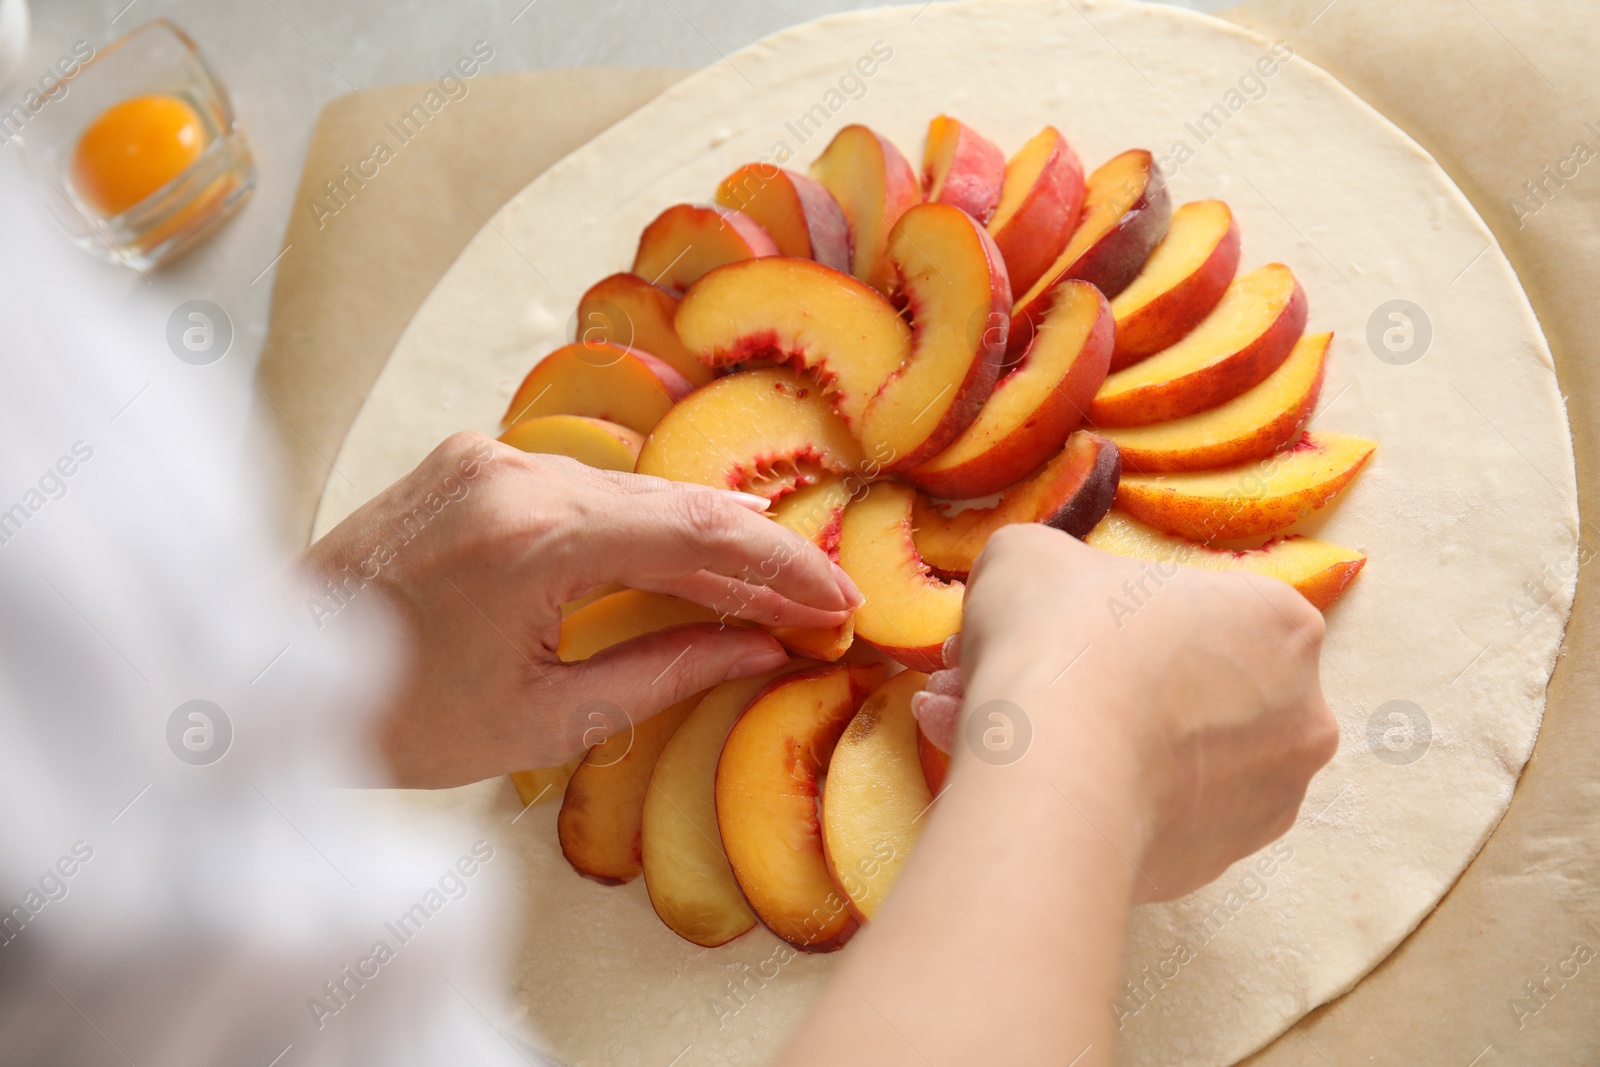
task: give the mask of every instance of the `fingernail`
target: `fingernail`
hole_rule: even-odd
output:
[[[959,634],[954,634],[944,641],[941,651],[941,658],[944,665],[947,669],[952,669],[958,666],[959,654]]]
[[[838,588],[852,609],[861,606],[867,600],[846,572],[836,563],[831,564]]]
[[[770,506],[770,502],[766,497],[734,490],[714,490],[733,502],[757,512],[765,512]]]
[[[763,651],[749,654],[735,661],[729,668],[724,681],[749,677],[777,669],[787,664],[789,660],[788,655],[780,649],[768,649]]]

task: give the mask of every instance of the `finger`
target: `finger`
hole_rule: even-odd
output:
[[[694,574],[658,582],[638,582],[635,587],[646,591],[664,593],[688,599],[710,607],[726,617],[734,617],[771,626],[827,628],[842,625],[849,617],[850,611],[826,611],[797,603],[764,586],[754,585],[707,571],[701,571]]]
[[[675,481],[655,476],[589,468],[595,481],[606,483],[624,493],[633,494],[661,492],[714,492],[721,493],[743,506],[758,512],[765,512],[770,506],[770,500],[766,497],[736,490],[703,485],[696,483]]]
[[[574,708],[599,699],[620,707],[626,717],[605,732],[613,732],[644,721],[663,709],[722,682],[763,673],[784,666],[790,659],[779,643],[763,631],[746,627],[721,627],[711,622],[656,631],[611,647],[583,661],[562,668],[563,684],[568,690],[567,699]],[[586,746],[599,742],[598,736],[584,739]]]
[[[842,587],[826,554],[801,536],[733,502],[720,493],[666,492],[645,494],[604,496],[584,501],[582,520],[574,524],[559,564],[569,599],[577,591],[616,581],[632,586],[671,580],[706,571],[769,588],[794,602],[826,611],[842,611],[854,606],[848,592]]]
[[[952,751],[956,735],[961,703],[960,698],[924,690],[913,694],[911,702],[912,712],[927,739],[942,752],[948,754]]]
[[[924,687],[925,691],[936,695],[951,696],[960,699],[964,696],[964,676],[960,669],[952,668],[933,672]]]

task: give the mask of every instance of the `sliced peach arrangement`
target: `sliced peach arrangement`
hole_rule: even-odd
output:
[[[574,339],[537,363],[517,390],[501,426],[503,442],[608,468],[754,493],[769,500],[768,517],[819,547],[852,578],[865,600],[839,627],[770,629],[795,658],[782,671],[714,687],[638,723],[607,723],[577,762],[511,776],[524,807],[561,796],[556,833],[573,870],[597,883],[622,884],[643,873],[651,904],[666,926],[698,946],[722,946],[760,924],[804,951],[836,950],[879,912],[950,772],[950,757],[922,736],[909,707],[962,624],[963,584],[993,532],[1015,522],[1045,523],[1107,551],[1156,564],[1251,572],[1283,581],[1326,610],[1361,572],[1363,554],[1285,530],[1334,503],[1370,464],[1374,442],[1306,426],[1328,373],[1331,333],[1307,333],[1307,294],[1283,263],[1241,270],[1241,226],[1225,202],[1202,199],[1171,209],[1166,183],[1148,150],[1120,152],[1087,175],[1061,130],[1049,125],[1006,157],[973,127],[944,114],[930,123],[919,175],[889,140],[862,125],[845,126],[804,175],[764,162],[738,167],[714,189],[715,206],[674,205],[644,229],[631,270],[601,279],[580,300]],[[648,631],[715,619],[711,609],[671,597],[612,587],[565,606],[558,656],[571,662]]]

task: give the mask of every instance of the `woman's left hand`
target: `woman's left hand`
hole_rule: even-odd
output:
[[[398,618],[407,639],[405,674],[398,693],[378,721],[378,744],[396,785],[443,788],[521,769],[555,766],[574,759],[600,738],[579,710],[599,699],[615,705],[634,723],[719,682],[773,670],[788,659],[779,642],[758,628],[707,623],[675,627],[624,642],[579,663],[562,663],[557,656],[563,604],[612,583],[689,598],[727,615],[771,625],[819,627],[840,624],[861,598],[847,577],[814,545],[760,514],[762,498],[648,477],[599,471],[560,457],[526,454],[478,434],[462,433],[445,440],[417,469],[364,506],[306,551],[305,577],[331,611],[371,593]],[[325,595],[330,581],[344,600]]]

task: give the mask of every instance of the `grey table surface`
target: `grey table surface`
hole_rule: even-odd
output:
[[[234,322],[234,345],[220,363],[217,400],[245,419],[266,324],[274,267],[313,123],[328,100],[359,88],[435,79],[480,40],[491,43],[496,55],[486,72],[594,66],[704,67],[774,31],[835,12],[876,5],[856,0],[390,0],[59,0],[34,2],[32,37],[12,84],[0,90],[0,101],[7,103],[79,40],[99,48],[149,19],[168,18],[189,32],[227,86],[256,159],[258,182],[252,202],[202,247],[146,279],[116,266],[86,266],[119,275],[130,317],[165,316],[183,301],[200,298],[220,304]],[[1232,0],[1180,0],[1181,6],[1216,11]]]

